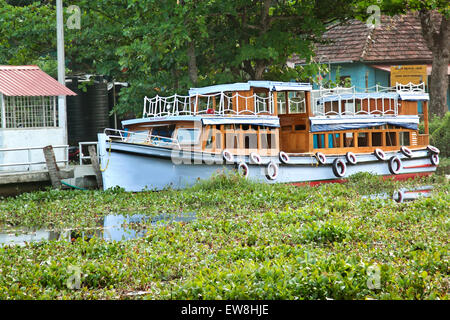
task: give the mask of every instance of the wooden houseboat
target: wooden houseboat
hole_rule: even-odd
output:
[[[103,174],[104,189],[119,186],[129,191],[158,190],[168,187],[181,188],[194,184],[198,179],[207,179],[217,172],[225,169],[236,170],[245,177],[267,183],[314,183],[340,181],[357,172],[370,172],[378,175],[393,176],[399,179],[434,173],[439,162],[439,149],[429,145],[427,109],[428,96],[423,85],[398,86],[391,88],[376,87],[373,91],[359,92],[353,88],[343,88],[312,90],[312,85],[305,83],[262,81],[249,81],[245,83],[226,84],[190,89],[188,96],[179,96],[144,98],[143,118],[122,121],[123,130],[106,129],[99,137],[99,151]],[[419,134],[418,102],[423,105],[424,134]]]

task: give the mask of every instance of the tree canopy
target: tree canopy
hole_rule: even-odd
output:
[[[130,86],[121,90],[118,112],[134,111],[139,115],[144,95],[184,93],[191,87],[231,82],[262,79],[279,80],[314,81],[313,77],[322,66],[313,63],[304,67],[288,68],[286,62],[294,53],[311,62],[314,43],[322,41],[321,37],[330,23],[346,21],[357,16],[363,18],[367,16],[366,7],[379,1],[355,0],[147,0],[80,0],[75,3],[81,10],[81,29],[65,29],[66,66],[71,73],[95,73],[109,76],[113,79],[129,82]],[[38,64],[51,74],[56,74],[56,22],[54,0],[35,2],[29,0],[0,0],[0,64]],[[384,0],[383,4],[388,11],[400,10],[402,0]],[[442,7],[441,0],[429,0],[437,5]],[[71,13],[65,12],[65,22]],[[410,0],[411,4],[424,1]]]

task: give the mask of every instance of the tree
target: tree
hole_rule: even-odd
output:
[[[307,58],[312,56],[313,43],[319,41],[328,23],[353,17],[355,1],[349,0],[175,0],[79,0],[76,4],[82,9],[81,30],[65,29],[66,66],[73,72],[100,73],[121,81],[129,82],[130,86],[121,90],[118,111],[123,113],[131,109],[137,114],[141,111],[142,100],[145,95],[160,94],[186,93],[190,87],[259,79],[282,80],[306,80],[318,68],[316,64],[309,67],[287,68],[286,61],[294,53]],[[30,4],[30,0],[0,0],[0,63],[28,64],[32,61],[56,58],[55,10],[53,1],[43,1]]]
[[[448,78],[448,66],[450,62],[450,5],[448,0],[383,0],[382,2],[376,1],[364,1],[360,2],[360,8],[367,8],[369,4],[380,5],[383,13],[390,15],[403,14],[412,11],[417,12],[421,23],[422,30],[422,34],[433,56],[430,86],[430,99],[429,112],[434,115],[443,116],[448,110],[447,102]]]

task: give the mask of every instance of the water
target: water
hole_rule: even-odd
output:
[[[139,238],[145,236],[149,227],[158,227],[167,225],[176,222],[190,222],[196,220],[196,213],[188,213],[179,215],[163,214],[156,216],[148,216],[140,214],[130,215],[109,215],[104,217],[99,223],[101,226],[97,228],[87,229],[83,231],[76,231],[68,230],[58,231],[41,229],[36,231],[23,229],[15,229],[0,231],[0,245],[15,245],[24,246],[26,243],[55,240],[62,241],[71,241],[76,238],[81,237],[89,239],[95,236],[101,238],[106,241],[121,241]]]

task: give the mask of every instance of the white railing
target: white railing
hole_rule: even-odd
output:
[[[7,167],[12,167],[16,166],[21,167],[27,167],[24,171],[31,171],[31,166],[36,165],[42,165],[46,164],[44,156],[43,151],[43,147],[21,147],[19,148],[8,148],[0,149],[0,160],[3,160],[0,164],[0,168]],[[57,145],[55,146],[51,146],[55,149],[63,149],[64,151],[63,159],[56,159],[56,163],[62,163],[67,166],[69,162],[68,151],[69,145]],[[34,150],[41,150],[42,154],[37,157],[44,159],[43,161],[37,161],[33,159],[32,152]],[[21,159],[26,158],[26,160],[19,162],[3,162],[5,157],[9,155],[11,159],[12,158],[17,161],[17,158]],[[26,151],[26,157],[20,156],[11,156],[11,153],[16,152],[20,152],[22,151]]]
[[[89,154],[85,155],[83,152],[83,146],[95,145],[97,150],[96,149],[97,158],[98,156],[98,142],[91,141],[89,142],[79,142],[79,164],[82,165],[83,165],[83,160],[91,160],[91,158]]]
[[[152,135],[147,132],[146,133],[140,132],[132,132],[124,130],[105,128],[104,132],[107,137],[107,139],[112,141],[117,140],[124,142],[140,144],[147,144],[160,147],[164,147],[181,149],[180,145],[177,139],[155,135]]]
[[[313,90],[312,95],[312,111],[315,116],[333,116],[376,115],[398,115],[398,96],[394,93],[416,93],[421,94],[425,92],[426,88],[424,83],[416,85],[412,83],[404,85],[398,83],[393,87],[386,87],[378,85],[361,90],[354,86],[349,88],[339,87],[329,89],[320,87],[318,90]],[[325,111],[326,107],[326,102],[331,110]],[[357,111],[357,105],[361,107]],[[378,95],[373,95],[373,93],[378,93]],[[366,110],[364,110],[363,105],[365,106]]]
[[[274,105],[272,93],[268,97],[262,97],[255,94],[251,96],[244,96],[237,93],[230,95],[222,92],[220,93],[204,95],[181,96],[177,94],[167,97],[156,96],[152,98],[145,97],[144,102],[143,117],[158,117],[188,115],[200,115],[204,114],[217,115],[245,115],[274,114]]]

